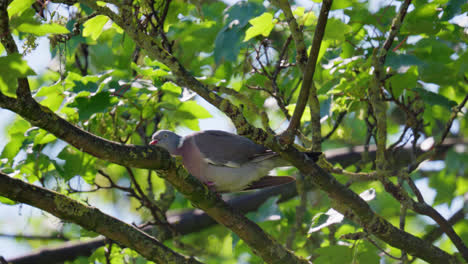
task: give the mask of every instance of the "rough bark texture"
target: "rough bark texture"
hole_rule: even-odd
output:
[[[138,229],[119,220],[103,213],[96,208],[87,206],[64,195],[36,186],[24,182],[18,179],[12,178],[5,174],[0,173],[0,195],[15,201],[28,204],[50,213],[63,220],[75,223],[87,229],[104,235],[110,239],[115,241],[135,250],[147,259],[160,263],[201,263],[196,260],[179,254],[173,251],[152,237]]]

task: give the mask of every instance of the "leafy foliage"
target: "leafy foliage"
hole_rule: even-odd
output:
[[[290,12],[297,23],[298,32],[291,31],[291,20],[280,6],[281,1],[239,1],[231,5],[216,1],[135,1],[127,7],[132,16],[127,18],[120,0],[113,5],[100,2],[95,11],[87,1],[78,1],[73,10],[56,12],[54,3],[38,9],[34,1],[13,0],[7,7],[9,27],[2,34],[14,34],[26,48],[35,49],[34,42],[47,36],[55,63],[37,76],[20,53],[7,51],[4,38],[0,47],[0,93],[16,99],[19,79],[28,78],[33,98],[43,107],[91,134],[122,144],[147,145],[153,132],[159,129],[170,129],[184,132],[204,129],[202,119],[217,127],[225,117],[205,108],[203,99],[193,91],[194,81],[200,81],[209,92],[233,102],[251,124],[266,129],[262,114],[268,114],[270,128],[278,133],[287,126],[297,106],[304,78],[297,34],[302,36],[306,54],[311,52],[321,1],[310,2],[306,8],[293,1]],[[376,81],[375,57],[388,36],[401,4],[379,2],[374,6],[362,1],[336,0],[332,6],[319,52],[313,87],[319,106],[309,103],[301,117],[296,142],[306,148],[313,146],[312,135],[318,131],[313,117],[320,121],[321,137],[319,144],[323,152],[363,145],[357,158],[343,158],[330,164],[323,159],[319,164],[354,193],[375,190],[365,199],[375,213],[398,227],[402,220],[406,225],[404,231],[423,238],[439,226],[431,222],[405,204],[405,198],[420,201],[413,180],[430,208],[450,207],[460,203],[468,192],[467,166],[466,141],[468,132],[466,108],[461,104],[468,94],[468,67],[467,28],[453,18],[467,15],[467,4],[457,0],[414,1],[382,62],[383,78]],[[0,170],[23,180],[57,190],[77,199],[96,197],[108,204],[126,203],[124,214],[134,217],[136,223],[166,224],[165,211],[193,207],[191,203],[160,177],[164,172],[123,167],[97,158],[65,143],[49,132],[36,127],[20,116],[3,129],[7,139],[0,156]],[[347,210],[319,191],[315,190],[285,201],[276,195],[247,216],[281,244],[287,245],[296,255],[313,259],[314,263],[392,263],[393,257],[407,259],[405,248],[397,249],[372,236]],[[224,227],[217,226],[182,236],[178,234],[165,244],[176,251],[195,256],[207,263],[262,263],[262,259],[244,241]],[[70,260],[70,263],[150,263],[136,252],[113,243],[97,249],[90,257]],[[376,86],[385,112],[386,157],[383,176],[376,168],[374,153],[368,147],[379,142],[379,119],[369,91]],[[457,147],[437,155],[423,156],[417,149],[423,139],[434,138],[437,152],[447,137],[459,143]],[[170,65],[154,58],[151,48],[135,39],[151,38],[154,46],[173,56],[185,70],[178,72]],[[102,8],[118,9],[123,18],[139,24],[131,33],[105,13]],[[444,235],[427,241],[451,254],[460,250]],[[466,245],[468,234],[468,222],[465,216],[453,226]],[[429,158],[442,160],[443,165],[417,169],[421,162]],[[72,238],[93,236],[73,227],[67,235]],[[387,187],[391,183],[408,196],[400,200]],[[297,175],[298,169],[277,170],[277,174]],[[13,205],[15,201],[0,196],[0,204]],[[194,78],[189,82],[183,78],[184,73]],[[428,199],[426,193],[435,192],[434,199]],[[350,240],[351,234],[367,233]]]

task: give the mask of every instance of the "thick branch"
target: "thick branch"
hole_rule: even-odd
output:
[[[162,62],[169,67],[176,78],[176,82],[182,86],[188,87],[217,107],[231,118],[236,126],[239,134],[246,135],[257,142],[265,145],[279,153],[288,160],[304,174],[308,175],[310,179],[336,201],[351,209],[363,227],[384,241],[397,248],[404,248],[411,254],[433,263],[445,263],[454,259],[449,254],[395,227],[372,211],[364,200],[356,194],[341,184],[332,176],[324,171],[311,161],[304,154],[299,152],[291,146],[282,146],[277,139],[267,134],[264,130],[254,127],[248,123],[239,108],[228,101],[214,94],[204,85],[197,80],[180,64],[178,60],[161,47],[159,42],[142,32],[138,31],[138,27],[134,25],[132,17],[120,16],[114,13],[107,8],[98,6],[94,1],[82,0],[98,12],[109,16],[124,29],[129,36],[140,46],[145,49],[149,56]],[[173,163],[169,162],[168,170],[160,173],[194,204],[202,209],[219,222],[225,225],[236,233],[266,261],[272,263],[303,262],[287,250],[262,231],[259,227],[236,212],[219,199],[197,180],[189,175],[181,166],[174,170]]]
[[[169,169],[171,156],[166,151],[156,147],[127,145],[110,141],[92,134],[77,127],[68,122],[54,113],[48,108],[41,105],[31,98],[26,101],[21,102],[6,96],[0,94],[0,107],[10,110],[20,115],[27,120],[33,125],[44,129],[72,145],[81,151],[88,153],[96,157],[125,166],[132,167],[152,169]]]
[[[282,139],[287,145],[293,142],[296,131],[300,124],[300,121],[309,98],[310,90],[316,88],[313,84],[313,78],[322,41],[325,31],[329,11],[333,0],[324,0],[320,12],[315,32],[311,50],[303,76],[303,80],[302,85],[296,106],[288,127],[282,136]],[[316,100],[316,90],[311,93],[315,95],[315,99],[310,102],[317,104],[319,99]],[[320,144],[320,140],[316,143]]]
[[[288,251],[264,232],[260,227],[228,206],[214,194],[208,191],[206,187],[193,177],[181,166],[176,167],[169,155],[166,151],[157,151],[155,147],[134,146],[115,143],[91,134],[69,123],[33,100],[29,100],[26,104],[7,104],[11,99],[5,98],[7,102],[3,103],[0,96],[0,106],[5,107],[9,105],[11,110],[19,114],[28,120],[34,125],[38,126],[50,132],[81,150],[99,158],[125,166],[164,170],[158,174],[165,178],[197,206],[202,209],[219,222],[231,229],[253,248],[258,249],[257,253],[270,263],[279,263],[302,262],[292,252]]]
[[[104,238],[98,238],[91,241],[76,243],[66,243],[61,247],[53,249],[44,249],[22,256],[9,260],[9,263],[16,264],[39,263],[46,263],[53,264],[75,259],[79,256],[90,256],[94,250],[106,244],[107,240]],[[273,188],[265,189],[259,192],[254,193],[237,197],[228,202],[231,206],[243,213],[245,213],[257,210],[267,199],[273,196],[280,195],[280,202],[288,200],[296,196],[295,185],[292,183]],[[177,234],[184,235],[196,232],[209,227],[217,223],[209,216],[198,209],[189,210],[168,212],[167,219]],[[165,226],[156,226],[143,229],[146,232],[156,237],[158,240],[163,241],[173,238],[174,233]],[[308,186],[309,189],[314,188],[313,186]]]
[[[426,233],[423,237],[423,239],[427,241],[434,242],[441,236],[442,236],[444,232],[442,228],[439,225],[438,227],[434,227],[430,232]],[[458,222],[464,219],[466,214],[466,210],[467,209],[461,208],[447,220],[448,224],[452,226],[456,224]]]
[[[64,220],[73,222],[87,229],[101,234],[115,241],[135,250],[147,259],[160,263],[201,263],[194,259],[186,257],[175,252],[165,246],[157,240],[134,227],[103,213],[96,208],[90,207],[76,201],[64,195],[36,186],[24,182],[18,179],[12,178],[5,174],[0,173],[0,195],[15,201],[28,204],[48,212]]]
[[[41,263],[61,263],[67,260],[72,260],[80,256],[89,256],[97,248],[105,245],[107,239],[99,238],[90,241],[77,243],[66,243],[58,248],[50,249],[42,249],[38,251],[9,260],[12,264]],[[286,201],[297,195],[295,184],[288,184],[273,188],[265,189],[257,192],[237,197],[227,202],[236,210],[245,213],[256,210],[269,198],[277,195],[281,196],[279,202]],[[201,212],[198,208],[194,210],[185,210],[181,212],[174,211],[168,212],[167,219],[177,233],[182,235],[197,232],[217,223],[205,213]],[[353,148],[336,149],[325,151],[325,155],[330,163],[339,163],[344,167],[357,162],[360,158],[364,150],[364,146],[357,146]],[[161,241],[171,239],[174,233],[165,226],[147,227],[143,230],[149,233]],[[443,145],[437,149],[438,154],[435,158],[443,159],[446,151],[458,144],[457,140],[446,139]],[[410,147],[401,149],[395,158],[398,164],[405,164],[412,151]],[[432,242],[436,239],[429,239],[429,237],[440,236],[443,232],[439,227],[434,235],[432,231],[422,239]],[[371,146],[369,153],[372,159],[375,158],[375,146]],[[305,189],[308,191],[312,190],[317,186],[306,184]],[[456,219],[463,219],[464,213],[459,211]],[[450,224],[454,224],[454,215],[449,221]],[[420,154],[422,150],[418,149]]]
[[[421,214],[426,215],[432,218],[440,227],[444,232],[450,239],[455,246],[466,261],[468,261],[468,249],[467,247],[459,235],[455,231],[450,223],[438,212],[432,207],[424,203],[418,202],[415,211]]]
[[[350,209],[361,226],[365,229],[390,245],[397,248],[404,249],[410,254],[432,263],[447,263],[456,262],[455,258],[444,251],[428,243],[421,239],[399,229],[380,216],[374,213],[367,203],[355,193],[340,183],[332,176],[321,168],[316,164],[308,161],[306,156],[290,148],[282,152],[284,158],[288,160],[303,173],[308,175],[309,179],[332,198],[336,204],[343,206],[335,209],[345,214]]]

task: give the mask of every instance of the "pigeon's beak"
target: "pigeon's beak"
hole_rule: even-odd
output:
[[[158,140],[154,140],[149,143],[151,145],[156,145],[158,142]]]

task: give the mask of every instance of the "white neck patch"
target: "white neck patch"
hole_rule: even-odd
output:
[[[180,139],[177,147],[178,149],[182,147],[184,143],[185,137],[181,137]]]

